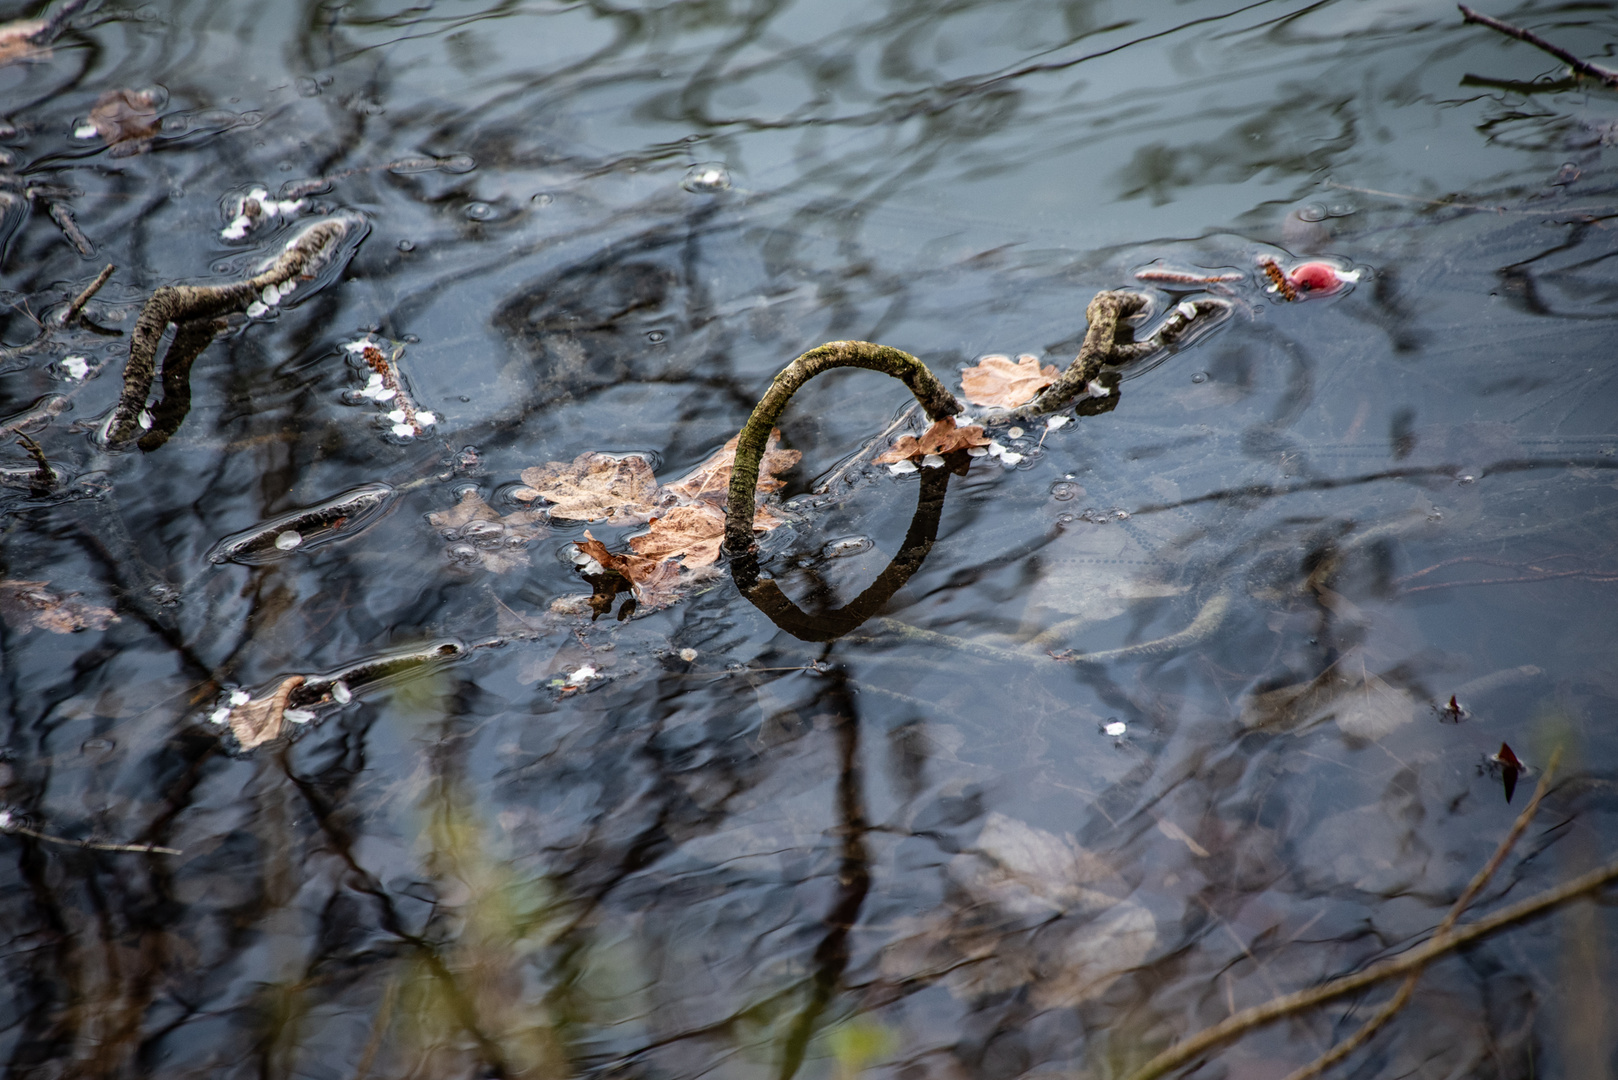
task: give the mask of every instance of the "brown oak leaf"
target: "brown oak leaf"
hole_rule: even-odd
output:
[[[99,97],[90,112],[89,121],[97,133],[112,149],[113,156],[127,156],[145,152],[159,129],[156,107],[157,99],[151,92],[118,89],[105,92]]]
[[[1058,369],[1053,365],[1041,366],[1033,354],[1021,354],[1015,364],[1006,355],[989,355],[962,372],[963,394],[970,403],[983,406],[1014,408],[1033,400],[1043,388],[1057,381]]]
[[[286,709],[291,693],[305,682],[305,676],[293,675],[284,680],[271,697],[255,701],[251,700],[231,708],[228,719],[231,730],[244,750],[251,750],[278,737],[284,725]]]
[[[541,497],[553,504],[550,511],[552,517],[583,521],[605,520],[612,524],[633,524],[646,521],[655,510],[656,480],[646,459],[638,455],[616,455],[586,451],[570,463],[551,462],[522,470],[521,477],[527,488],[517,490],[514,496],[527,502]]]
[[[664,494],[687,502],[705,498],[724,498],[728,492],[739,441],[739,433],[686,476],[662,488]],[[786,485],[777,475],[795,466],[801,458],[801,452],[779,449],[780,429],[772,429],[761,460],[756,495],[774,492]]]
[[[683,556],[683,565],[688,568],[709,566],[718,561],[725,528],[726,512],[712,503],[703,502],[692,505],[672,507],[661,517],[653,519],[648,532],[629,539],[629,545],[641,556],[660,561],[672,560]],[[766,532],[786,523],[764,507],[757,507],[753,523],[754,531]]]
[[[51,592],[46,581],[0,580],[0,615],[13,630],[24,634],[38,628],[62,635],[83,630],[105,630],[109,624],[121,621],[112,609],[83,602],[76,593],[61,595]]]
[[[908,434],[900,437],[889,449],[873,459],[874,464],[888,464],[920,458],[930,454],[943,455],[977,446],[987,446],[990,442],[981,426],[957,427],[953,417],[944,417],[931,425],[919,438]]]

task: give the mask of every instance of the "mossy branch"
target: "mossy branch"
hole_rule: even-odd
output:
[[[1138,361],[1176,343],[1197,325],[1227,314],[1230,306],[1225,300],[1209,298],[1183,302],[1175,307],[1146,340],[1119,342],[1124,320],[1146,309],[1152,300],[1146,294],[1125,290],[1099,292],[1087,307],[1088,328],[1079,353],[1058,380],[1025,405],[1012,409],[991,409],[982,415],[983,423],[996,424],[1025,421],[1066,408],[1082,396],[1096,392],[1092,388],[1106,365],[1119,366]],[[1107,387],[1104,395],[1116,399],[1116,387]]]
[[[919,359],[900,350],[863,341],[838,341],[824,344],[799,356],[777,375],[739,434],[735,465],[729,489],[725,547],[731,555],[740,555],[751,549],[758,471],[768,437],[793,394],[812,378],[824,372],[845,366],[880,372],[901,380],[911,390],[931,421],[959,413],[962,406]]]
[[[174,323],[180,330],[164,359],[165,367],[187,368],[218,331],[214,320],[248,309],[269,287],[279,288],[296,277],[313,277],[313,271],[350,229],[349,223],[341,218],[327,218],[309,227],[288,243],[284,251],[269,268],[247,280],[226,285],[194,286],[162,286],[155,290],[141,312],[132,331],[122,393],[106,428],[106,440],[115,445],[129,441],[142,429],[141,420],[156,372],[156,350],[167,327]]]

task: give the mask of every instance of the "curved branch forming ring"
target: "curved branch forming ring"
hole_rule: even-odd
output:
[[[742,555],[752,549],[756,488],[760,463],[769,435],[793,394],[813,377],[835,368],[852,367],[881,372],[905,382],[932,421],[960,413],[963,407],[919,359],[900,350],[863,341],[838,341],[824,344],[799,356],[777,375],[739,434],[734,470],[730,481],[724,548],[730,555]]]

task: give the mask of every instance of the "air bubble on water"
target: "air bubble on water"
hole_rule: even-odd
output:
[[[1299,220],[1306,222],[1317,222],[1325,220],[1329,215],[1329,211],[1323,204],[1311,203],[1296,211],[1296,215]]]
[[[653,344],[661,343],[667,339],[667,333],[662,330],[655,329],[647,332],[646,337],[649,342]]]
[[[554,196],[548,193],[539,193],[532,196],[530,201],[536,206],[543,207],[551,205],[554,201]]]
[[[1078,485],[1068,481],[1059,481],[1052,484],[1050,490],[1052,497],[1058,501],[1069,501],[1081,494],[1083,489]]]
[[[472,202],[465,207],[464,214],[468,219],[476,221],[488,221],[497,216],[497,212],[492,205],[482,202]]]
[[[284,551],[290,551],[300,546],[303,541],[303,536],[295,530],[286,530],[277,535],[274,541],[274,546],[278,549]]]
[[[415,250],[415,244],[411,241],[407,239],[400,239],[397,244],[397,250],[407,253]]]
[[[1072,523],[1075,519],[1074,515],[1070,513],[1062,513],[1055,519],[1058,526],[1065,526]]]
[[[874,546],[873,542],[869,537],[857,535],[834,539],[828,542],[822,547],[821,555],[826,558],[835,558],[851,556],[869,550]]]
[[[1199,371],[1192,374],[1191,381],[1195,384],[1200,384],[1206,382],[1209,377],[1207,372]]]
[[[1103,732],[1110,737],[1117,738],[1122,738],[1127,732],[1127,726],[1123,721],[1119,720],[1115,717],[1109,717],[1103,727]]]
[[[1476,482],[1478,475],[1478,470],[1473,469],[1471,470],[1464,470],[1456,475],[1456,482],[1461,485],[1468,485]]]
[[[723,163],[709,162],[693,165],[687,170],[679,183],[684,190],[696,194],[716,194],[732,188],[731,174]]]
[[[1023,428],[1014,426],[1007,430],[1007,436],[1012,439],[1017,439],[1022,437],[1025,433]]]

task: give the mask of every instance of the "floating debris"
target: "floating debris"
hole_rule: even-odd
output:
[[[436,414],[417,406],[397,365],[404,355],[404,344],[393,342],[384,343],[367,334],[364,338],[343,344],[343,348],[366,367],[367,373],[366,385],[355,393],[359,400],[370,400],[381,406],[392,406],[383,416],[394,436],[403,439],[413,439],[437,423]]]
[[[710,162],[692,165],[685,173],[680,182],[680,186],[689,193],[708,195],[717,194],[730,189],[732,185],[732,178],[728,167],[722,163]]]
[[[390,485],[378,482],[357,487],[319,504],[294,511],[225,538],[214,545],[205,556],[214,564],[229,562],[254,565],[272,562],[300,549],[316,547],[342,537],[355,535],[374,520],[387,505],[394,491]]]
[[[289,218],[303,208],[307,201],[303,198],[280,200],[272,199],[264,187],[255,187],[226,201],[225,212],[231,218],[220,234],[223,240],[243,240],[250,232],[274,218]]]

